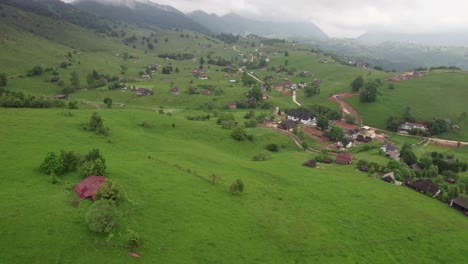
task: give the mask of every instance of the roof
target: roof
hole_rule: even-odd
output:
[[[94,195],[96,192],[106,180],[105,177],[101,176],[89,176],[77,184],[74,188],[74,190],[81,199],[86,199],[84,198],[92,197],[94,201]]]
[[[383,145],[382,143],[382,148],[383,146],[386,150],[387,151],[396,151],[399,149],[394,145],[390,143],[386,142]]]
[[[419,179],[417,180],[411,184],[412,187],[417,190],[426,193],[430,193],[434,196],[438,195],[440,193],[440,189],[438,185],[439,184],[433,183],[431,179]]]
[[[289,116],[303,120],[315,119],[314,115],[308,112],[296,109],[293,109],[288,112],[288,116]]]
[[[314,159],[310,159],[312,160],[309,160],[302,164],[305,166],[311,167],[315,167],[316,165],[316,161]]]
[[[353,158],[353,156],[351,154],[347,153],[339,153],[336,158],[336,162],[338,163],[345,162],[343,163],[348,163],[352,162]]]
[[[468,209],[468,198],[464,197],[459,197],[454,199],[453,198],[452,203],[453,203],[458,205],[466,209]]]
[[[282,123],[281,125],[283,129],[288,129],[293,128],[297,125],[296,124],[294,121],[288,120],[283,122]]]

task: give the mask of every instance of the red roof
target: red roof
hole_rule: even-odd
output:
[[[339,163],[343,162],[345,163],[349,163],[353,161],[353,156],[351,154],[347,153],[339,153],[336,158],[336,162]]]
[[[105,177],[101,176],[89,176],[77,184],[74,188],[74,190],[81,199],[86,199],[84,198],[92,197],[94,201],[94,195],[96,192],[106,180]]]

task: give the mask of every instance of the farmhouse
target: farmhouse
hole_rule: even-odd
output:
[[[339,153],[336,158],[336,161],[334,161],[338,164],[347,165],[351,164],[353,160],[353,156],[351,154],[347,153]]]
[[[418,179],[414,182],[410,179],[406,179],[405,182],[406,185],[421,193],[428,194],[435,198],[439,196],[441,192],[440,188],[439,188],[438,184],[434,183],[433,183],[431,179]]]
[[[135,89],[137,95],[140,96],[148,96],[153,95],[153,91],[149,89],[140,87]]]
[[[210,95],[211,94],[211,90],[207,89],[203,89],[202,92],[204,95]]]
[[[61,100],[68,99],[68,95],[66,94],[59,94],[52,97],[54,99],[59,99]]]
[[[288,131],[292,132],[292,131],[296,125],[296,122],[289,120],[285,121],[281,123],[281,128]]]
[[[402,184],[403,183],[395,179],[394,172],[390,172],[385,174],[380,178],[383,180],[383,181],[394,184],[394,185],[401,186]]]
[[[303,88],[307,87],[307,83],[306,83],[302,81],[301,81],[298,86],[301,88]]]
[[[394,145],[388,142],[384,142],[381,147],[382,151],[384,151],[388,157],[394,160],[398,161],[400,160],[400,156],[398,148]]]
[[[275,86],[275,90],[278,91],[283,91],[283,85],[279,84],[278,84],[276,85]]]
[[[170,89],[170,91],[172,94],[176,94],[176,95],[180,94],[180,89],[178,87],[174,87]]]
[[[356,62],[355,66],[359,68],[361,68],[365,69],[369,68],[369,64],[364,62],[358,61],[360,62]]]
[[[208,76],[206,75],[200,75],[199,78],[201,80],[207,80],[208,78]]]
[[[309,160],[302,164],[305,166],[314,168],[316,167],[316,163],[317,163],[314,159],[310,159],[312,160]]]
[[[229,83],[236,83],[236,80],[232,79],[233,80],[229,80]]]
[[[400,130],[407,131],[409,132],[410,131],[414,129],[420,130],[423,131],[427,131],[428,129],[426,125],[422,123],[414,123],[406,122],[400,126]]]
[[[151,79],[151,75],[145,74],[144,74],[140,76],[142,77],[140,78],[147,79]]]
[[[293,109],[288,112],[288,120],[295,121],[293,122],[301,123],[305,125],[311,126],[315,126],[316,124],[316,117],[314,116],[310,113],[300,110]]]
[[[466,215],[468,216],[468,198],[463,197],[460,197],[456,198],[449,202],[451,207],[461,211]]]
[[[94,202],[95,199],[94,195],[106,180],[105,177],[101,176],[89,176],[77,184],[74,188],[74,190],[81,199],[85,199],[86,198],[91,197]]]
[[[237,107],[237,103],[235,102],[230,102],[227,104],[228,108],[232,109],[236,109]]]

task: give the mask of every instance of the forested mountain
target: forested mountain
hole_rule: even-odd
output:
[[[413,43],[425,45],[438,46],[463,46],[468,47],[468,33],[452,33],[448,32],[444,33],[431,33],[423,34],[425,33],[416,34],[389,32],[382,32],[372,31],[364,34],[357,38],[357,40],[367,43],[374,44],[380,44],[386,42],[400,42]]]
[[[189,17],[213,31],[219,33],[230,33],[243,35],[250,33],[266,36],[284,37],[291,36],[304,36],[316,38],[329,38],[322,30],[312,23],[278,23],[267,21],[257,21],[243,17],[234,13],[230,13],[220,16],[213,14],[208,14],[199,10],[188,14]]]
[[[183,29],[206,33],[210,31],[207,28],[194,21],[178,10],[170,6],[160,5],[150,2],[143,2],[131,0],[130,1],[126,1],[124,5],[112,5],[104,4],[94,0],[79,0],[72,3],[74,6],[80,9],[96,15],[139,25],[152,28],[156,27],[164,29]]]

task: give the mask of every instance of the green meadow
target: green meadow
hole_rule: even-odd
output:
[[[127,263],[136,261],[127,255],[128,250],[111,243],[123,237],[129,228],[141,236],[142,246],[137,250],[143,263],[405,263],[462,263],[467,256],[463,254],[468,230],[468,223],[463,215],[440,202],[403,187],[397,187],[357,171],[355,166],[322,165],[316,170],[300,165],[313,156],[298,149],[288,137],[263,128],[248,129],[255,135],[255,142],[239,142],[232,139],[229,130],[222,129],[212,120],[203,122],[186,121],[184,111],[170,116],[147,110],[99,110],[105,125],[110,128],[110,137],[104,138],[80,129],[79,124],[86,121],[93,112],[88,110],[59,110],[1,109],[1,144],[4,151],[0,155],[2,179],[4,183],[0,197],[5,202],[1,203],[0,230],[2,237],[1,263],[85,263],[91,261],[106,263]],[[77,197],[71,189],[80,179],[74,172],[63,176],[60,184],[51,184],[48,177],[37,170],[47,152],[57,152],[62,149],[85,153],[92,148],[99,148],[106,159],[108,178],[120,186],[126,197],[119,207],[119,227],[111,238],[89,232],[83,216],[91,202],[85,199],[75,208],[69,203]],[[262,162],[251,161],[252,156],[263,150],[268,143],[277,143],[282,147],[270,160]],[[245,182],[245,190],[239,197],[229,193],[229,185],[239,177]],[[220,176],[215,186],[209,182],[209,176],[214,173]],[[138,126],[145,120],[150,127]]]
[[[422,122],[432,120],[436,118],[448,118],[455,124],[460,125],[460,132],[451,131],[446,133],[441,137],[457,140],[468,141],[468,123],[466,119],[459,123],[457,121],[462,113],[466,111],[466,99],[468,95],[468,88],[466,84],[468,80],[468,75],[464,72],[434,72],[424,77],[402,82],[395,83],[395,90],[387,89],[388,83],[384,83],[379,90],[381,94],[374,103],[363,103],[359,102],[359,97],[348,98],[348,100],[362,116],[364,123],[373,126],[384,128],[387,119],[390,115],[402,117],[405,106],[410,106],[412,115],[418,120]]]

